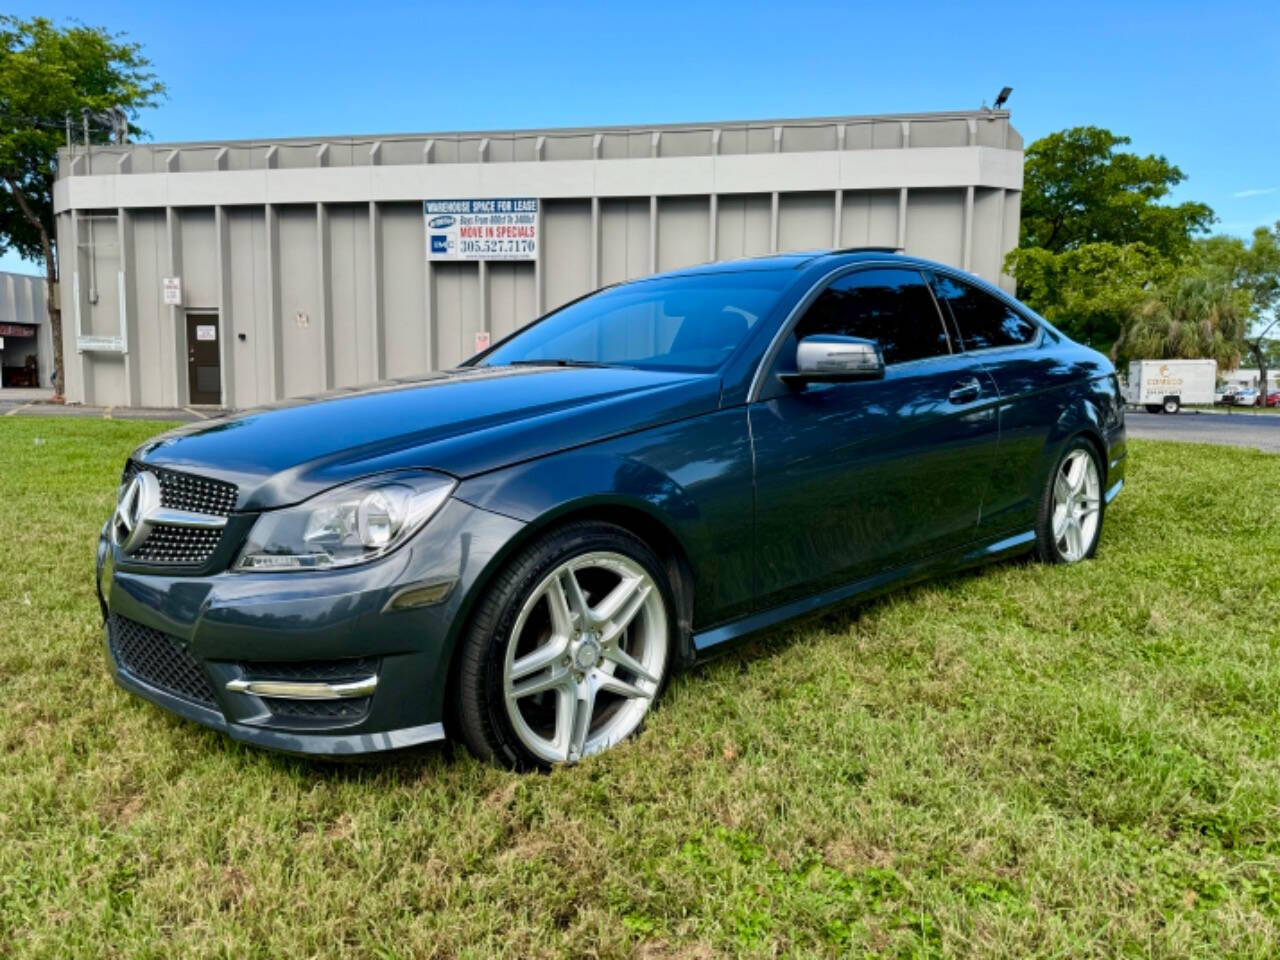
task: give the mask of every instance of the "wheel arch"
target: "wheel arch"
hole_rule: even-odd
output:
[[[1102,412],[1089,396],[1082,394],[1066,405],[1054,425],[1046,442],[1039,473],[1039,490],[1047,482],[1052,471],[1070,444],[1080,438],[1086,439],[1096,452],[1104,484],[1108,475],[1109,463]]]
[[[665,519],[645,500],[600,495],[580,498],[544,512],[528,522],[497,551],[470,585],[457,610],[452,624],[445,694],[445,717],[452,718],[463,637],[474,616],[481,597],[515,555],[542,536],[573,523],[595,521],[620,527],[645,542],[663,562],[676,610],[677,632],[674,668],[681,669],[692,664],[696,656],[693,644],[694,577],[687,547]]]

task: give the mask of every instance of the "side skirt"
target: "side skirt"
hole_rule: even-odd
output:
[[[996,537],[891,569],[837,588],[755,614],[694,634],[693,641],[696,653],[702,656],[725,644],[852,599],[865,599],[898,586],[1027,552],[1032,548],[1035,540],[1035,530],[1021,530]]]

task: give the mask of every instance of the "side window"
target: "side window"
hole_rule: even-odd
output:
[[[872,269],[852,273],[835,280],[817,297],[797,324],[795,340],[820,333],[877,340],[884,354],[886,365],[948,354],[950,347],[940,314],[922,276],[912,269]]]
[[[1001,300],[969,284],[948,276],[936,274],[934,284],[939,301],[945,303],[951,311],[965,350],[975,350],[1022,345],[1033,341],[1038,331],[1037,326]]]

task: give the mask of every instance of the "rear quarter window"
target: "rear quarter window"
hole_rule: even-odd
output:
[[[935,292],[939,300],[950,310],[965,350],[969,351],[1025,345],[1035,341],[1039,331],[1038,325],[1000,299],[974,286],[951,276],[935,274],[933,279]]]

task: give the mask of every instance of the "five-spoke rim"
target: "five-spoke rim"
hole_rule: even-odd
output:
[[[1055,547],[1065,562],[1076,562],[1084,558],[1093,543],[1097,533],[1101,509],[1100,482],[1097,465],[1087,451],[1077,448],[1066,457],[1054,479],[1052,528]]]
[[[591,552],[562,562],[538,584],[522,607],[507,642],[503,679],[506,712],[521,743],[544,762],[571,762],[620,742],[640,725],[658,689],[668,656],[668,623],[662,595],[652,577],[634,560],[615,552]]]

